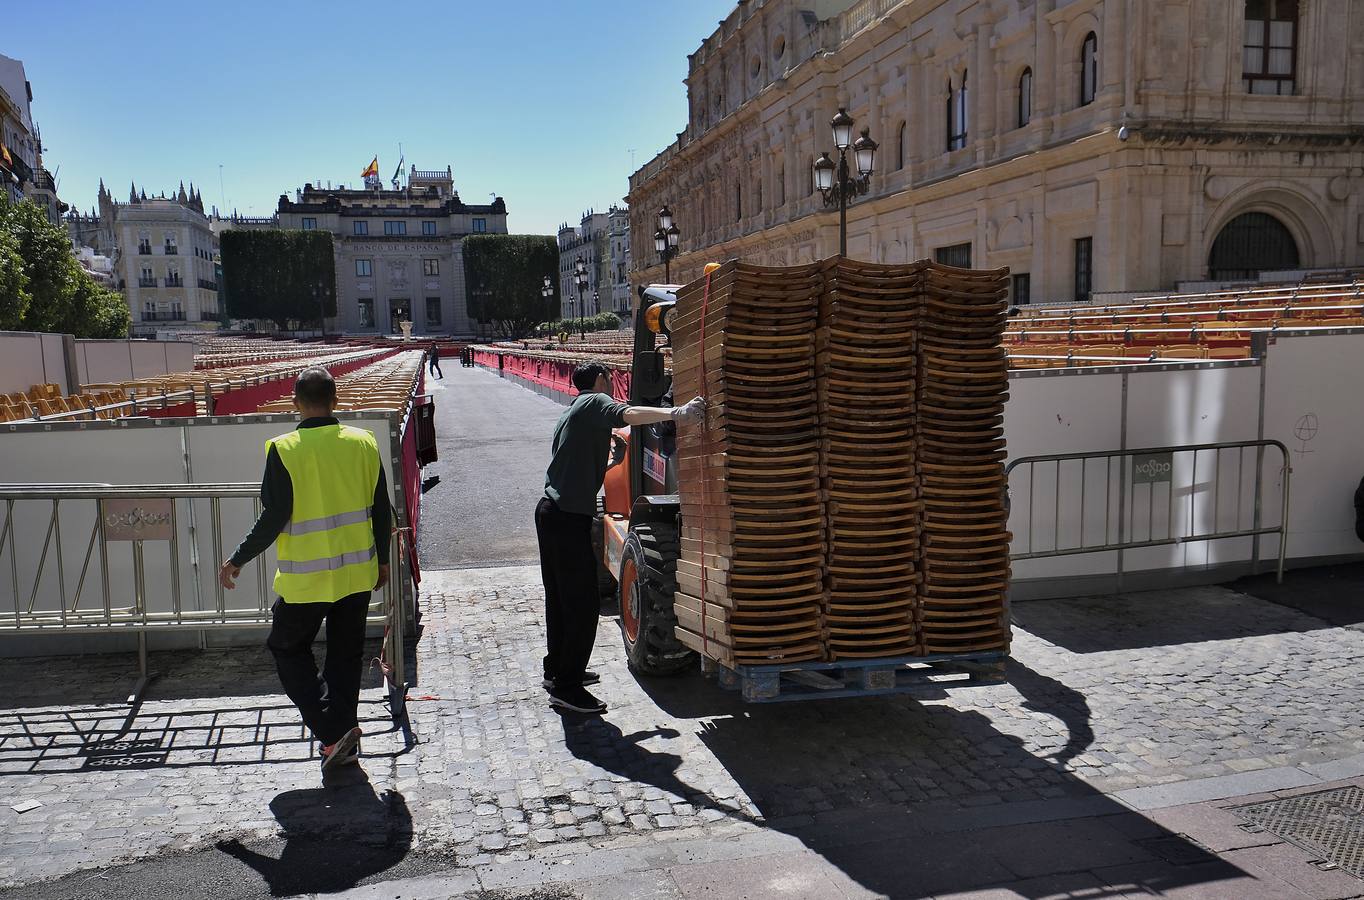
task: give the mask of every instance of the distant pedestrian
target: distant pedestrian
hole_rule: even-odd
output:
[[[294,404],[302,419],[296,430],[268,441],[259,519],[233,554],[220,566],[219,579],[224,589],[233,589],[242,567],[277,540],[278,569],[272,585],[278,597],[272,608],[273,624],[266,644],[274,656],[282,685],[321,747],[322,770],[359,761],[358,704],[363,668],[363,644],[371,592],[381,589],[389,580],[389,541],[391,518],[386,481],[375,438],[369,431],[340,424],[333,414],[336,403],[336,384],[327,369],[310,367],[295,383]],[[311,647],[324,620],[327,624],[326,657],[320,679]]]
[[[436,343],[432,342],[429,351],[429,362],[430,374],[443,380],[443,372],[441,371],[439,359],[439,349]]]
[[[603,485],[613,429],[627,425],[644,425],[667,421],[697,421],[704,413],[704,400],[698,397],[685,406],[667,408],[632,406],[613,400],[609,370],[602,363],[592,362],[576,366],[571,379],[580,394],[560,418],[554,430],[544,493],[534,511],[546,605],[547,651],[543,666],[543,686],[550,691],[551,705],[572,711],[591,714],[605,713],[607,706],[583,687],[600,681],[598,675],[587,670],[595,638],[599,609],[597,565],[590,537],[597,496]]]

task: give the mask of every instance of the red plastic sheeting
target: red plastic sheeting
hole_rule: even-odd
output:
[[[254,413],[261,406],[292,394],[296,377],[291,377],[226,391],[213,397],[213,415],[238,415]],[[327,367],[335,378],[391,356],[400,351],[395,350],[375,357]]]

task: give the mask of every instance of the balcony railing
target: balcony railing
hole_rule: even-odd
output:
[[[143,311],[141,317],[141,321],[186,321],[186,314],[182,311]]]
[[[138,255],[151,255],[151,246],[147,244],[143,244],[138,246]]]
[[[198,279],[198,287],[202,289],[217,291],[218,289],[218,284],[212,280],[202,279]]]
[[[157,286],[157,280],[154,278],[139,278],[138,283],[139,287],[149,288]]]
[[[165,287],[183,287],[183,281],[180,277],[173,278],[167,277],[165,280]]]
[[[164,249],[165,255],[178,255],[178,250],[177,246],[173,245],[166,245]]]

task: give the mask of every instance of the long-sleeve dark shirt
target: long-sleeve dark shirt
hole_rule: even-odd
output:
[[[291,477],[273,445],[268,453],[261,489],[262,512],[251,530],[229,559],[234,566],[241,567],[262,553],[277,539],[292,515],[293,491]],[[390,547],[391,513],[384,470],[380,465],[371,514],[378,563],[383,566],[389,563]],[[333,417],[315,417],[301,421],[299,429],[336,425],[339,421]]]

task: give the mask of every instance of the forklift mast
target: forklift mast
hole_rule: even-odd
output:
[[[630,404],[638,406],[662,406],[671,388],[671,376],[666,373],[663,354],[657,344],[657,334],[667,334],[664,314],[675,304],[677,285],[649,285],[639,288],[640,306],[637,314],[631,372]],[[628,462],[630,481],[630,496],[632,505],[646,493],[643,470],[646,447],[656,453],[658,441],[649,426],[635,426],[631,428]]]

